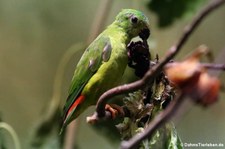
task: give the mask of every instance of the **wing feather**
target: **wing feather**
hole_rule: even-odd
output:
[[[74,102],[75,102],[82,91],[82,90],[93,75],[94,75],[101,65],[104,60],[105,62],[105,58],[104,57],[106,48],[108,48],[109,57],[110,57],[112,46],[111,48],[110,38],[102,35],[101,35],[96,38],[97,39],[90,44],[90,45],[85,51],[77,65],[73,76],[71,85],[69,91],[69,95],[67,99],[66,103],[64,107],[63,114],[63,119],[65,119],[67,115],[68,111]]]

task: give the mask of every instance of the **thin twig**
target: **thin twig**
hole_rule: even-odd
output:
[[[201,65],[206,68],[209,69],[221,71],[221,70],[225,71],[225,64],[221,64],[207,63],[202,63]]]
[[[207,69],[221,71],[225,71],[225,64],[221,64],[209,63],[201,63],[201,66],[206,68]],[[165,68],[166,67],[176,66],[178,63],[178,62],[175,62],[171,63],[166,64]]]
[[[190,24],[185,27],[184,32],[181,37],[178,41],[177,44],[173,45],[169,50],[166,56],[162,59],[160,63],[159,63],[149,70],[147,72],[143,78],[142,79],[132,83],[125,85],[123,85],[113,88],[102,94],[97,103],[96,108],[96,113],[97,111],[99,117],[104,117],[105,113],[105,108],[104,110],[105,105],[109,99],[117,95],[118,95],[134,91],[146,85],[147,84],[152,82],[157,74],[163,69],[164,65],[170,61],[177,54],[193,32],[198,26],[205,17],[218,7],[225,3],[225,0],[212,0],[208,5],[208,6],[203,9],[194,19]]]
[[[221,50],[220,51],[216,58],[214,62],[217,63],[223,63],[225,66],[225,59],[224,61],[225,53],[225,47]],[[222,71],[215,71],[211,70],[210,69],[209,74],[215,76],[219,76],[221,72]]]
[[[138,134],[134,136],[134,137],[127,141],[123,141],[121,144],[121,149],[130,149],[137,148],[140,143],[145,139],[150,138],[152,137],[155,131],[155,130],[159,128],[171,118],[178,109],[179,107],[183,102],[185,98],[184,99],[184,94],[179,94],[181,95],[177,96],[165,110],[157,115],[150,124],[143,132],[143,133]]]
[[[74,148],[74,144],[78,143],[74,141],[78,140],[77,139],[76,137],[78,137],[74,134],[77,134],[78,128],[77,130],[78,125],[79,127],[80,119],[76,119],[76,120],[71,122],[69,126],[68,124],[68,129],[66,129],[66,133],[65,137],[64,141],[65,140],[64,144],[63,149],[72,149]]]

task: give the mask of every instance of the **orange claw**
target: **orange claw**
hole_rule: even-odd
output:
[[[115,104],[110,104],[112,105],[106,104],[105,106],[105,110],[109,111],[111,114],[112,119],[114,119],[119,115],[124,115],[124,113],[123,109],[119,106]]]

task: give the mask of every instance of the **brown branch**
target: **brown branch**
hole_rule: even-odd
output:
[[[178,109],[184,99],[184,94],[182,94],[175,99],[177,100],[175,100],[161,113],[150,123],[149,127],[147,127],[143,133],[136,135],[132,138],[130,140],[122,142],[121,147],[123,149],[132,149],[137,147],[144,139],[151,138],[156,129],[157,129],[163,124],[169,120],[172,116]],[[218,7],[222,5],[225,1],[225,0],[218,0],[214,1],[211,1],[209,5],[199,13],[199,15],[195,18],[191,24],[187,26],[185,31],[182,37],[178,42],[178,44],[174,46],[170,49],[168,54],[158,66],[155,66],[159,68],[159,69],[168,62],[176,55],[187,40],[188,38],[194,30],[199,24],[207,15]],[[205,65],[207,67],[214,68],[218,67],[217,68],[220,66]]]
[[[214,62],[217,63],[223,63],[225,66],[225,59],[224,61],[225,53],[225,47],[221,50],[220,51],[216,58]],[[211,71],[210,69],[209,74],[215,76],[219,76],[221,72],[222,71],[212,71],[214,70]]]
[[[138,148],[138,145],[144,140],[150,138],[154,135],[154,132],[164,124],[179,110],[180,106],[183,102],[185,99],[185,93],[181,93],[179,96],[178,95],[167,108],[156,116],[151,122],[148,127],[144,130],[144,132],[134,136],[134,137],[127,141],[123,141],[121,144],[121,149],[129,149]],[[223,64],[217,64],[203,63],[201,65],[209,69],[221,70],[225,70],[225,65]],[[171,63],[172,66],[174,64],[172,63]],[[166,64],[169,65],[171,65],[170,64]],[[204,95],[204,94],[205,93],[201,94]],[[200,98],[201,99],[204,97]]]
[[[123,141],[121,144],[121,149],[129,149],[138,148],[138,146],[144,139],[151,138],[153,135],[155,131],[155,130],[159,128],[171,118],[178,109],[179,107],[183,102],[185,98],[184,99],[184,94],[179,94],[181,95],[177,96],[165,110],[157,115],[150,124],[144,131],[144,132],[134,136],[134,137],[127,141]]]
[[[225,71],[225,64],[221,64],[209,63],[201,63],[201,66],[206,68],[207,69],[221,71]],[[172,63],[165,64],[167,65],[164,67],[169,67],[174,66],[179,62],[174,62]]]
[[[222,70],[225,71],[225,64],[220,64],[206,63],[202,63],[202,66],[208,69],[218,70],[218,71]]]
[[[113,97],[117,95],[134,91],[138,89],[139,89],[147,84],[152,82],[157,74],[163,69],[164,65],[170,61],[177,54],[193,32],[198,26],[205,17],[218,7],[222,5],[225,1],[225,0],[212,0],[208,5],[208,6],[203,9],[194,19],[190,24],[185,27],[184,32],[180,39],[178,40],[177,44],[173,45],[169,50],[167,54],[162,60],[159,64],[155,65],[154,67],[147,71],[145,75],[142,79],[135,82],[129,84],[116,87],[109,90],[103,94],[102,94],[97,103],[96,107],[96,111],[98,115],[98,117],[104,117],[105,113],[104,107],[108,100]]]
[[[88,116],[86,119],[86,122],[90,124],[94,124],[100,120],[107,120],[112,119],[112,115],[111,112],[107,111],[105,111],[105,113],[104,117],[99,117],[96,111],[92,116]]]

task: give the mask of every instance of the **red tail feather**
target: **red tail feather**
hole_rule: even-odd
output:
[[[71,106],[68,111],[67,114],[67,115],[75,108],[81,103],[84,101],[85,97],[86,96],[80,95]]]

